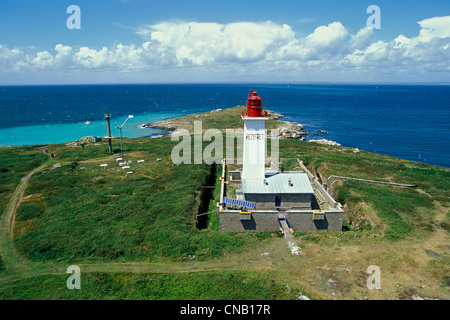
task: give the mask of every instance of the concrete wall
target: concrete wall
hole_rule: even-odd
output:
[[[219,212],[220,224],[220,230],[225,231],[241,232],[248,231],[279,231],[278,218],[278,211],[270,211],[252,212],[251,216],[251,220],[245,221],[239,219],[239,210],[231,210],[223,212]],[[324,220],[313,220],[313,210],[306,210],[304,211],[287,211],[286,216],[294,232],[302,232],[322,230],[329,231],[342,231],[343,216],[343,212],[339,211],[325,211],[325,215]]]
[[[220,223],[220,231],[227,231],[239,232],[248,231],[275,231],[279,230],[279,226],[277,221],[278,213],[277,211],[271,211],[259,213],[251,213],[251,220],[240,220],[239,215],[239,211],[227,211],[225,212],[219,213]]]
[[[275,197],[280,195],[281,199],[281,203],[279,207],[282,208],[289,209],[293,207],[305,209],[311,209],[312,194],[250,194],[246,193],[245,196],[245,200],[254,202],[258,203],[257,204],[256,210],[265,210],[276,209],[275,204]]]
[[[325,211],[324,220],[313,220],[313,213],[310,211],[300,211],[296,212],[294,211],[292,212],[287,212],[286,215],[288,220],[291,225],[292,229],[296,232],[303,232],[319,230],[334,231],[341,231],[343,222],[343,212],[339,211]]]

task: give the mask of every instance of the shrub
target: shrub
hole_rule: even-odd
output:
[[[5,270],[6,268],[4,264],[3,259],[0,253],[0,272]]]
[[[29,205],[21,205],[17,210],[17,220],[23,221],[40,217],[43,211],[40,206],[35,205],[31,204]]]

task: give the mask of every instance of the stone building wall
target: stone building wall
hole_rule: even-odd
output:
[[[239,232],[250,231],[255,231],[259,232],[264,231],[279,231],[278,216],[278,211],[258,211],[252,212],[250,220],[240,220],[239,210],[228,210],[223,212],[219,212],[220,224],[220,231],[227,231]],[[328,231],[342,231],[343,211],[338,210],[334,211],[325,211],[323,215],[323,220],[313,220],[313,210],[306,210],[302,211],[287,211],[286,216],[294,232],[302,232],[323,230]]]
[[[278,215],[278,211],[270,211],[258,213],[252,212],[250,220],[240,220],[240,215],[238,210],[219,212],[220,224],[220,231],[232,231],[236,232],[247,231],[275,231],[279,230],[278,220],[277,222]]]
[[[290,212],[286,214],[288,220],[293,230],[299,232],[303,232],[320,230],[333,231],[341,231],[343,222],[343,211],[325,211],[325,214],[323,216],[323,220],[313,220],[313,211],[305,212],[299,212]]]

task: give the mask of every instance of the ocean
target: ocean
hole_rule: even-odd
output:
[[[438,85],[373,85],[327,84],[182,84],[140,85],[131,84],[125,85],[0,86],[0,146],[8,146],[70,142],[85,136],[106,136],[105,112],[111,114],[112,135],[119,137],[119,131],[113,125],[121,125],[131,113],[134,117],[123,126],[123,136],[128,138],[153,137],[163,134],[163,130],[139,127],[143,124],[188,114],[232,107],[245,104],[249,90],[254,89],[263,99],[265,108],[286,115],[284,119],[300,123],[309,134],[306,139],[326,139],[335,141],[346,147],[386,154],[405,159],[443,166],[450,168],[450,86]]]

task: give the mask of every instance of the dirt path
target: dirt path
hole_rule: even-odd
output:
[[[218,259],[199,261],[149,263],[145,262],[109,262],[78,263],[82,272],[120,272],[143,273],[176,273],[233,270],[238,271],[269,271],[290,285],[305,289],[304,294],[317,299],[363,299],[366,295],[370,299],[408,299],[414,291],[423,296],[445,299],[450,298],[448,293],[437,280],[430,278],[430,269],[434,260],[433,255],[441,257],[448,255],[449,249],[446,244],[450,243],[450,237],[444,229],[436,227],[435,231],[423,239],[392,243],[382,239],[357,238],[345,243],[339,243],[337,234],[329,236],[336,238],[336,242],[328,244],[305,241],[290,234],[282,238],[276,238],[258,247],[249,249],[244,252],[226,255]],[[0,284],[48,274],[65,274],[69,265],[61,263],[41,263],[28,261],[16,251],[12,240],[15,213],[22,200],[25,190],[32,175],[44,169],[48,163],[33,170],[22,179],[11,197],[2,217],[0,232],[0,248],[7,270],[1,274]],[[382,290],[368,290],[366,286],[367,268],[371,264],[379,265],[382,272]],[[448,208],[437,203],[437,210],[433,220],[436,225],[445,220]]]
[[[0,251],[2,254],[4,262],[9,269],[14,269],[24,264],[26,262],[17,253],[12,242],[13,236],[13,230],[15,215],[17,209],[22,201],[25,190],[32,175],[42,170],[47,167],[48,163],[44,163],[44,164],[34,169],[28,174],[21,178],[19,184],[14,191],[7,206],[6,207],[2,217],[0,229]]]

